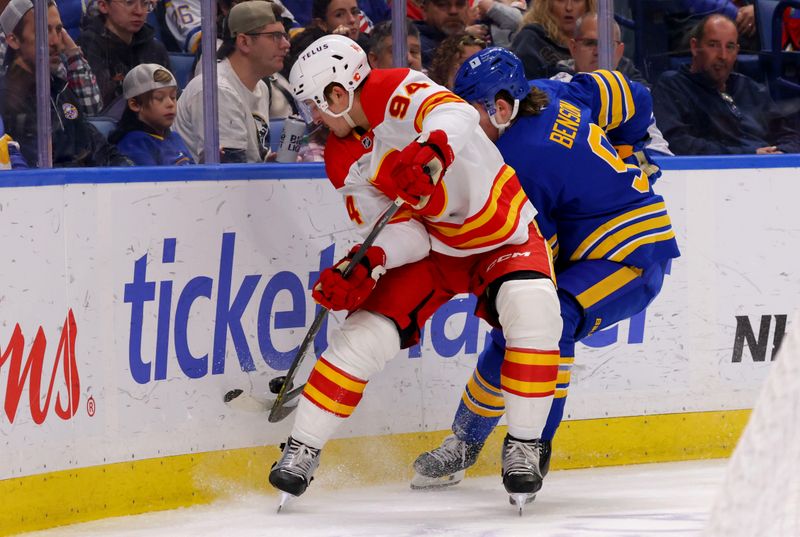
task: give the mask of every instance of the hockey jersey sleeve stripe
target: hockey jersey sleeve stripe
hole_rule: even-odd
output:
[[[415,128],[417,132],[422,132],[422,125],[425,118],[430,112],[434,108],[443,104],[455,102],[464,102],[463,100],[454,94],[448,91],[441,91],[431,95],[424,100],[417,111],[414,122]]]
[[[606,130],[610,130],[617,127],[624,121],[628,121],[635,114],[635,107],[632,92],[625,78],[618,73],[605,70],[601,70],[589,74],[597,84],[601,107],[598,117],[599,126]]]
[[[623,287],[630,282],[639,277],[640,273],[629,267],[623,267],[609,275],[575,297],[579,303],[585,308],[592,306]]]
[[[632,222],[644,217],[661,214],[666,214],[666,207],[664,201],[660,201],[624,213],[603,224],[585,238],[570,256],[570,260],[575,261],[585,257],[590,249],[604,236],[612,234],[618,229],[624,228]]]

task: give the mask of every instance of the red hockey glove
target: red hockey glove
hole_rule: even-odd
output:
[[[431,132],[421,134],[417,139],[402,150],[392,176],[400,197],[410,205],[417,209],[423,208],[445,171],[452,163],[454,159],[454,154],[448,142],[446,133],[440,129]]]
[[[322,271],[312,290],[312,296],[316,302],[328,309],[337,311],[342,310],[352,311],[358,308],[366,299],[376,285],[378,279],[385,271],[386,255],[382,248],[373,246],[367,249],[366,254],[354,268],[346,280],[343,276],[343,273],[358,249],[360,244],[351,249],[347,256],[333,266]]]

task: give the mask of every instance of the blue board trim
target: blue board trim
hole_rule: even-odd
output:
[[[0,172],[0,188],[84,184],[203,181],[320,179],[326,177],[324,165],[320,163],[310,163],[284,164],[261,164],[198,165],[194,166],[112,168],[62,168],[46,170],[38,169]],[[757,169],[788,168],[800,168],[800,155],[758,155],[658,157],[655,161],[665,170]]]

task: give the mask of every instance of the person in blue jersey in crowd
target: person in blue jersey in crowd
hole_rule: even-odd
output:
[[[171,127],[176,117],[177,104],[177,81],[170,71],[158,64],[140,64],[132,69],[125,77],[123,84],[123,95],[127,102],[127,107],[116,130],[110,136],[111,143],[115,143],[120,151],[131,159],[137,165],[182,165],[194,163],[189,150],[178,133],[172,131]]]
[[[613,70],[576,74],[570,83],[547,79],[527,81],[522,62],[509,50],[495,47],[482,50],[464,61],[456,75],[454,92],[478,108],[483,130],[498,146],[506,162],[516,170],[526,194],[537,203],[536,221],[553,252],[563,324],[557,382],[540,388],[554,393],[554,401],[542,437],[539,469],[543,477],[548,471],[553,439],[563,415],[576,341],[642,311],[660,291],[669,260],[680,255],[663,198],[653,192],[652,185],[661,173],[646,154],[647,129],[652,115],[652,103],[648,90]],[[491,342],[479,357],[475,372],[466,385],[452,425],[453,434],[439,447],[416,458],[411,488],[427,488],[456,484],[463,478],[464,470],[474,463],[484,443],[504,412],[500,370],[505,350],[503,334],[496,329],[491,332]]]
[[[5,132],[5,128],[1,116],[0,118],[0,170],[19,169],[27,169],[28,166],[20,151],[19,145]]]

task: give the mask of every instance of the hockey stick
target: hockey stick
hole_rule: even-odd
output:
[[[320,329],[323,322],[329,312],[327,308],[321,307],[295,355],[285,376],[273,378],[270,382],[270,391],[277,394],[276,398],[269,408],[270,400],[262,400],[239,389],[231,390],[225,394],[224,402],[232,407],[247,410],[269,409],[268,422],[275,423],[281,421],[290,415],[297,406],[288,404],[294,400],[302,393],[306,383],[292,389],[293,380],[299,366],[304,359],[307,351]],[[405,202],[399,196],[383,213],[352,258],[343,272],[343,277],[347,278],[366,254],[367,249],[372,246],[377,237]],[[422,168],[429,175],[434,185],[438,184],[445,170],[437,159]],[[419,209],[425,206],[429,200],[429,196],[424,196],[412,208]]]
[[[306,384],[291,389],[292,383],[298,367],[302,362],[308,349],[311,345],[329,311],[326,307],[321,307],[302,342],[285,376],[269,415],[268,421],[273,423],[284,420],[297,406],[287,406],[289,402],[299,396]],[[344,279],[348,278],[351,273],[364,257],[380,233],[404,203],[402,199],[398,197],[383,213],[352,258],[342,274]]]
[[[297,406],[288,404],[298,397],[305,387],[305,383],[292,389],[294,377],[308,350],[321,327],[329,311],[326,307],[320,307],[309,329],[301,343],[285,376],[273,378],[270,382],[270,390],[278,396],[273,400],[261,399],[240,389],[233,389],[227,392],[224,397],[224,402],[233,408],[250,411],[269,411],[268,421],[274,423],[281,421],[290,415]],[[379,234],[397,212],[404,202],[399,196],[383,213],[367,237],[353,256],[343,272],[343,277],[347,278],[366,254],[367,249],[372,245]]]

